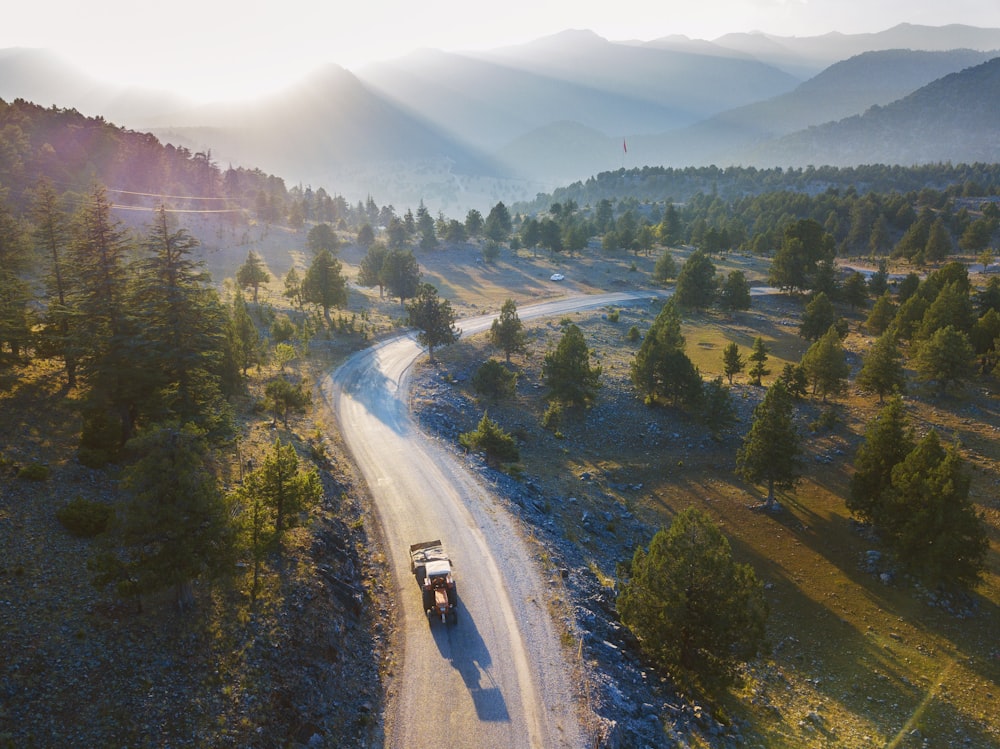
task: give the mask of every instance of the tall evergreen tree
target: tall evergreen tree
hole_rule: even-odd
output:
[[[660,530],[653,538],[647,550],[636,549],[626,578],[620,582],[617,608],[623,622],[637,637],[643,650],[662,668],[666,669],[688,687],[712,692],[731,682],[740,664],[755,657],[763,645],[768,611],[762,585],[751,567],[734,562],[729,543],[707,514],[697,509],[688,509],[677,514],[667,531]]]
[[[770,374],[770,370],[765,366],[768,359],[768,350],[762,338],[758,335],[754,341],[751,352],[748,359],[752,363],[748,371],[748,375],[751,379],[754,385],[761,386],[762,382],[762,378]]]
[[[409,317],[409,324],[419,329],[418,341],[427,347],[430,361],[434,361],[433,351],[436,346],[449,345],[457,341],[460,335],[460,330],[454,326],[455,314],[448,300],[439,298],[437,290],[433,285],[425,283],[420,285],[416,296],[406,307]]]
[[[550,391],[551,396],[560,401],[571,404],[584,405],[593,399],[600,384],[599,379],[602,371],[599,365],[591,366],[589,362],[590,354],[581,330],[575,324],[570,324],[565,330],[555,350],[545,355],[542,367],[543,380]]]
[[[380,299],[384,296],[386,281],[382,271],[390,251],[385,245],[379,242],[374,242],[368,249],[359,266],[358,282],[361,286],[370,287],[379,286]]]
[[[241,288],[252,288],[253,292],[253,304],[258,304],[259,287],[269,282],[270,277],[265,268],[263,261],[259,255],[251,250],[248,254],[247,260],[240,267],[237,271],[236,279]]]
[[[800,444],[792,419],[793,403],[783,384],[779,380],[768,389],[764,398],[754,411],[752,424],[737,455],[737,471],[746,480],[753,483],[765,483],[768,489],[766,505],[769,509],[775,502],[775,488],[792,488],[798,479]]]
[[[865,521],[878,525],[882,524],[891,484],[893,468],[904,459],[914,446],[912,433],[907,424],[904,404],[900,396],[895,394],[866,427],[863,444],[857,450],[854,460],[855,471],[850,482],[850,492],[847,501],[848,509]]]
[[[513,299],[507,298],[503,304],[499,315],[492,323],[490,331],[490,339],[493,346],[502,350],[509,365],[511,353],[523,351],[525,347],[525,336],[523,328],[523,324],[518,316],[516,304]]]
[[[919,380],[923,382],[937,382],[939,396],[943,396],[951,385],[959,383],[971,376],[973,372],[973,350],[967,335],[957,330],[951,325],[935,332],[931,337],[919,344],[913,362]]]
[[[800,326],[800,335],[805,339],[814,341],[822,337],[837,320],[835,308],[826,293],[820,291],[806,306],[802,318],[802,322]]]
[[[380,271],[380,278],[391,296],[399,297],[401,304],[405,305],[406,300],[413,297],[418,291],[421,275],[417,261],[411,251],[392,250],[386,255]]]
[[[151,388],[149,405],[159,420],[174,419],[181,423],[193,422],[211,431],[230,427],[228,409],[223,399],[219,373],[222,355],[225,315],[215,291],[209,287],[210,278],[202,262],[191,257],[199,242],[184,229],[174,229],[170,224],[165,210],[161,205],[143,244],[148,256],[138,262],[133,300],[140,338],[145,348],[142,364]]]
[[[348,298],[347,281],[341,271],[341,262],[328,250],[322,249],[315,257],[304,277],[302,283],[302,293],[303,301],[314,304],[322,308],[326,324],[331,325],[329,310],[333,307],[342,308],[346,306]]]
[[[192,583],[196,579],[214,577],[231,568],[234,534],[229,511],[214,472],[212,453],[205,442],[203,432],[192,426],[179,427],[167,423],[129,442],[129,451],[138,458],[124,471],[123,484],[129,495],[121,525],[121,539],[125,552],[124,560],[107,553],[95,560],[96,584],[118,583],[119,591],[140,595],[170,587],[174,587],[177,606],[184,611],[194,603]]]
[[[670,299],[663,307],[642,342],[631,367],[631,375],[633,383],[639,392],[650,404],[660,398],[669,399],[674,406],[692,407],[698,404],[702,390],[701,375],[684,351],[684,337],[681,331],[681,319],[674,299]]]
[[[828,331],[807,350],[802,359],[801,363],[807,378],[812,386],[814,394],[819,394],[825,403],[828,395],[838,395],[844,391],[850,371],[841,339],[835,327],[831,326]]]
[[[739,350],[739,346],[735,341],[731,341],[723,351],[723,358],[724,374],[727,378],[730,385],[732,385],[733,377],[743,371],[746,363]]]
[[[714,301],[717,285],[715,276],[716,268],[707,254],[701,250],[696,250],[688,258],[682,267],[678,276],[674,298],[678,307],[686,309],[703,309],[710,306]]]
[[[88,388],[84,428],[84,438],[93,419],[104,421],[109,411],[118,423],[119,446],[132,437],[137,401],[148,373],[138,371],[133,349],[138,338],[128,301],[129,272],[127,260],[134,248],[131,237],[122,223],[113,219],[110,202],[103,187],[95,186],[75,218],[70,255],[75,276],[72,304],[77,324],[74,328],[74,349],[80,353],[77,359],[79,370]]]
[[[896,313],[896,309],[889,292],[884,292],[877,299],[865,323],[865,327],[874,335],[880,335],[888,329],[894,318]]]
[[[749,309],[751,305],[751,297],[749,283],[742,271],[732,270],[728,275],[719,295],[719,301],[721,308],[731,314],[743,310]]]
[[[322,484],[315,469],[304,469],[292,444],[282,444],[280,438],[275,440],[271,450],[266,454],[260,466],[246,475],[241,493],[245,500],[260,500],[273,518],[274,537],[279,541],[296,514],[319,502],[323,494]]]
[[[879,337],[864,357],[863,364],[857,378],[857,384],[861,389],[878,394],[880,404],[886,395],[896,391],[903,392],[905,385],[905,375],[902,362],[902,356],[893,333],[889,330]]]
[[[69,265],[70,226],[68,217],[59,204],[59,198],[50,180],[43,178],[36,187],[32,209],[36,250],[46,259],[45,287],[48,296],[43,335],[48,348],[63,359],[68,388],[76,388],[76,353],[71,333],[74,323],[74,315],[70,304],[72,275]]]

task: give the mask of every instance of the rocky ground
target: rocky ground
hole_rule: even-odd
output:
[[[92,470],[75,461],[75,414],[66,407],[56,371],[35,371],[27,383],[5,378],[0,394],[0,550],[0,747],[272,747],[276,746],[369,747],[382,745],[382,674],[393,615],[378,566],[377,541],[368,537],[362,522],[364,495],[330,437],[317,445],[302,437],[307,421],[281,433],[264,414],[244,413],[241,455],[251,461],[279,437],[297,444],[303,457],[323,451],[320,466],[326,496],[287,537],[283,558],[266,560],[258,600],[248,599],[248,565],[241,561],[228,579],[196,585],[196,608],[184,615],[176,611],[169,593],[144,599],[141,608],[92,587],[87,564],[99,541],[74,538],[58,523],[55,510],[76,496],[115,506],[121,499],[115,470]],[[16,478],[21,467],[40,463],[49,467],[49,478],[38,482]]]

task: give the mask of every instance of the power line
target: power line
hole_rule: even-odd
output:
[[[122,189],[112,188],[108,187],[106,191],[123,194],[170,199],[196,200],[213,201],[224,201],[228,199],[224,197],[181,196],[177,195],[170,195],[131,191]]]

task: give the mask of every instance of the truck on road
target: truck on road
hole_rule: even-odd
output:
[[[411,545],[409,549],[411,562],[411,570],[422,592],[423,609],[427,615],[433,614],[440,617],[442,623],[457,623],[457,592],[451,562],[440,539]]]

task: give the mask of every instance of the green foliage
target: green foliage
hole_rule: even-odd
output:
[[[497,242],[493,240],[486,240],[482,246],[482,255],[484,262],[491,264],[495,263],[499,258],[501,250],[501,245]]]
[[[558,432],[561,423],[563,411],[562,406],[558,401],[551,401],[543,415],[541,422],[542,426],[549,431]]]
[[[768,486],[767,505],[772,506],[775,501],[774,488],[792,488],[798,481],[800,442],[792,420],[793,410],[792,398],[779,380],[768,389],[763,400],[754,410],[752,424],[737,455],[737,472],[746,480],[753,483],[764,483]]]
[[[676,290],[673,298],[681,309],[703,309],[709,307],[714,301],[717,285],[715,276],[716,270],[715,266],[705,252],[701,250],[697,250],[688,257],[682,267],[677,279]]]
[[[891,486],[892,470],[907,455],[914,445],[912,434],[908,427],[902,398],[898,394],[893,396],[866,428],[863,444],[857,450],[854,460],[855,471],[851,479],[847,506],[856,516],[881,527],[888,492]]]
[[[855,270],[844,283],[843,292],[843,299],[848,303],[852,310],[865,307],[868,299],[868,287],[863,274]]]
[[[48,480],[50,476],[50,470],[48,466],[42,463],[32,463],[20,468],[17,473],[17,478],[21,480],[40,482]]]
[[[461,331],[454,326],[455,314],[448,300],[439,299],[437,290],[432,284],[421,284],[413,301],[406,306],[409,317],[409,324],[419,329],[418,338],[419,342],[427,347],[430,360],[434,361],[433,350],[435,346],[449,345],[458,340]]]
[[[756,657],[764,643],[768,609],[761,584],[751,566],[734,562],[729,543],[707,514],[697,509],[687,509],[677,515],[668,530],[656,533],[647,550],[636,548],[627,579],[621,580],[617,606],[622,620],[636,636],[647,655],[683,687],[714,693],[732,682],[741,664]]]
[[[803,314],[800,329],[800,335],[805,339],[815,341],[825,334],[838,319],[832,303],[829,298],[824,292],[820,292],[808,303]]]
[[[509,363],[511,354],[525,350],[525,336],[522,322],[517,313],[517,306],[513,299],[508,298],[504,301],[499,315],[492,323],[489,336],[493,346],[503,351],[507,362]]]
[[[260,505],[254,512],[264,512],[266,519],[264,525],[273,530],[273,537],[279,540],[286,529],[294,524],[295,516],[320,501],[324,493],[318,474],[314,468],[307,469],[303,467],[293,445],[283,444],[280,439],[276,439],[271,449],[264,458],[261,465],[246,475],[243,485],[238,494],[245,506]],[[260,538],[260,542],[267,543],[267,538]]]
[[[243,265],[237,270],[236,279],[240,287],[244,289],[248,288],[252,288],[253,292],[253,303],[258,304],[258,297],[259,287],[269,281],[270,277],[265,268],[263,261],[258,254],[251,250],[248,254],[247,258]]]
[[[384,258],[379,273],[379,280],[391,296],[399,297],[401,305],[416,294],[420,285],[421,274],[415,257],[411,251],[391,250]]]
[[[678,273],[677,264],[673,256],[668,249],[664,251],[655,263],[652,275],[652,280],[657,283],[663,284],[672,279],[676,278]]]
[[[791,397],[796,400],[800,400],[806,397],[809,382],[805,370],[801,364],[786,363],[781,372],[778,379],[784,386]]]
[[[973,372],[973,349],[966,334],[948,326],[935,332],[932,336],[918,346],[913,362],[919,381],[937,384],[938,394],[943,396],[949,387],[957,384],[970,377]]]
[[[927,581],[948,586],[969,587],[976,583],[984,569],[989,542],[984,523],[969,499],[969,482],[957,445],[946,448],[941,445],[936,432],[932,430],[892,469],[891,486],[879,529],[898,560],[912,573]]]
[[[480,366],[472,377],[471,383],[475,391],[481,395],[494,400],[514,394],[518,374],[506,368],[501,362],[494,359],[489,359]]]
[[[203,432],[190,425],[180,428],[170,424],[155,427],[128,443],[129,453],[136,458],[124,472],[122,484],[128,497],[122,518],[120,539],[123,556],[110,551],[93,559],[94,583],[100,587],[114,582],[120,594],[139,595],[174,586],[178,605],[182,610],[194,603],[190,584],[194,579],[215,576],[231,568],[234,533],[230,512],[213,471],[212,453],[205,441]]]
[[[672,298],[664,305],[644,339],[631,366],[631,378],[638,392],[651,404],[660,398],[669,399],[674,407],[698,408],[702,391],[701,375],[684,351],[685,340],[682,334],[680,316],[676,305]]]
[[[83,538],[90,538],[105,532],[114,516],[114,511],[109,505],[99,502],[76,497],[58,509],[55,516],[71,535]]]
[[[342,266],[339,260],[327,249],[322,249],[314,258],[303,279],[301,289],[303,302],[314,304],[322,308],[327,324],[330,324],[329,309],[334,308],[342,308],[346,306],[348,298],[347,281],[342,272]]]
[[[858,387],[865,391],[877,393],[881,403],[885,396],[895,391],[903,392],[906,383],[902,356],[892,331],[887,331],[879,337],[864,357],[863,364],[856,381]]]
[[[374,242],[368,249],[360,264],[357,281],[359,285],[367,287],[379,286],[380,297],[383,296],[386,283],[386,276],[383,271],[389,252],[388,248],[382,243]]]
[[[722,433],[738,422],[729,390],[723,383],[722,377],[720,376],[704,383],[701,399],[701,420],[709,429],[713,440],[720,440]]]
[[[627,340],[634,343],[640,340],[642,336],[640,330],[636,325],[632,325],[626,335]]]
[[[850,370],[840,336],[836,328],[831,326],[828,331],[807,350],[802,359],[801,364],[808,380],[812,386],[814,394],[819,394],[825,402],[829,395],[839,395],[845,390]]]
[[[731,341],[723,351],[723,360],[724,374],[727,378],[730,385],[732,384],[733,377],[743,371],[746,363],[739,350],[739,346],[735,341]]]
[[[753,384],[759,387],[762,383],[762,377],[767,376],[771,371],[765,366],[768,359],[768,350],[762,338],[758,335],[754,340],[751,352],[748,358],[751,363],[748,374]]]
[[[295,338],[296,330],[295,326],[286,314],[279,314],[271,326],[271,336],[276,343],[285,343]]]
[[[719,303],[722,309],[730,313],[749,309],[751,305],[751,297],[749,283],[742,271],[732,270],[728,275],[719,295]]]
[[[812,288],[820,262],[834,257],[835,247],[834,238],[823,230],[822,226],[813,219],[803,219],[787,225],[784,230],[781,245],[773,260],[769,273],[769,284],[791,292]]]
[[[542,366],[542,375],[551,397],[569,404],[585,405],[595,397],[602,369],[599,365],[591,366],[589,362],[590,354],[581,330],[574,324],[568,324],[555,350],[546,354]]]
[[[318,254],[324,250],[334,253],[338,249],[340,242],[332,226],[328,223],[323,222],[315,225],[309,229],[306,239],[306,244],[308,248],[314,255]]]
[[[618,309],[613,309],[607,313],[607,319],[609,322],[616,323],[620,320],[620,313]]]
[[[265,388],[266,405],[276,416],[280,416],[286,427],[289,413],[294,412],[303,413],[311,402],[311,394],[303,389],[302,383],[294,384],[282,377],[269,381]]]
[[[869,332],[875,335],[880,335],[888,329],[896,314],[896,307],[893,302],[889,292],[885,292],[877,298],[876,302],[866,320],[865,325]]]
[[[519,452],[514,437],[501,428],[497,423],[489,418],[485,412],[478,425],[476,430],[459,435],[459,443],[468,450],[482,451],[492,460],[502,462],[516,462],[519,458]]]

